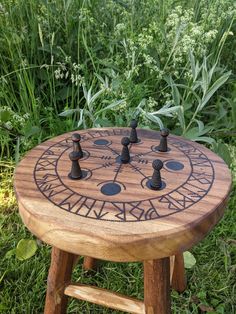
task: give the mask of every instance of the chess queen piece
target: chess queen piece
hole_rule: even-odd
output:
[[[130,142],[132,143],[136,143],[138,142],[137,131],[136,132],[137,125],[138,125],[136,120],[132,120],[130,124],[131,129],[130,138]]]
[[[130,144],[130,141],[128,137],[123,137],[121,141],[121,143],[123,146],[121,154],[121,162],[124,163],[128,163],[130,161],[130,157],[128,145]]]
[[[69,154],[69,157],[72,162],[71,168],[71,172],[68,175],[69,178],[74,180],[78,180],[82,178],[82,170],[81,170],[79,162],[80,156],[79,152],[73,151]]]
[[[81,138],[80,134],[76,133],[75,133],[73,134],[72,135],[72,139],[71,137],[73,144],[73,151],[78,153],[79,155],[80,160],[82,157],[83,159],[84,154],[83,152],[80,144]]]
[[[153,173],[152,178],[150,184],[151,188],[155,190],[160,190],[162,186],[161,174],[160,171],[163,167],[163,162],[161,160],[157,159],[153,161],[152,166],[154,170]]]
[[[168,150],[167,138],[169,134],[169,130],[167,128],[163,128],[160,133],[161,135],[160,143],[158,147],[158,150],[162,152],[167,152]]]

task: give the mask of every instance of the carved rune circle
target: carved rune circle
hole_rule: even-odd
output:
[[[143,221],[153,219],[159,219],[185,210],[201,200],[210,190],[214,180],[214,169],[212,163],[204,153],[189,142],[181,139],[169,136],[168,142],[169,148],[168,152],[162,153],[157,150],[159,139],[157,132],[154,138],[153,133],[145,132],[138,143],[130,144],[130,154],[131,158],[129,164],[122,164],[120,160],[121,146],[120,140],[124,136],[129,136],[129,129],[109,129],[100,131],[92,130],[81,134],[81,145],[85,156],[80,161],[80,165],[85,174],[84,179],[72,181],[68,176],[71,165],[68,155],[72,150],[72,141],[70,137],[55,143],[46,149],[36,163],[34,170],[34,179],[38,189],[48,200],[58,207],[69,212],[88,218],[119,222],[132,221]],[[153,191],[147,186],[153,172],[152,163],[153,159],[161,159],[164,165],[162,170],[163,188],[158,191]]]

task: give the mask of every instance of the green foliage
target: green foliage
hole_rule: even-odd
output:
[[[186,269],[190,269],[196,264],[196,260],[192,253],[188,251],[187,251],[183,253],[184,257],[184,265]]]
[[[170,0],[166,1],[151,0],[125,1],[104,0],[98,1],[79,0],[75,1],[41,1],[3,0],[0,7],[0,106],[1,110],[0,127],[1,158],[15,154],[17,160],[20,153],[51,136],[71,130],[84,127],[117,125],[126,126],[133,116],[139,116],[140,127],[160,128],[164,125],[170,128],[174,133],[183,135],[194,140],[205,142],[211,145],[218,136],[216,132],[221,131],[222,137],[226,138],[225,129],[234,130],[236,121],[235,98],[235,85],[233,81],[235,70],[233,49],[235,42],[235,4],[233,0],[199,1]],[[26,121],[19,123],[17,117]],[[3,111],[10,113],[8,117]]]
[[[17,245],[16,250],[16,256],[20,261],[26,260],[30,258],[36,253],[37,249],[37,245],[35,240],[23,239],[21,239]]]

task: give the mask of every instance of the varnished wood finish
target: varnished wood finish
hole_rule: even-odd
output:
[[[67,301],[67,297],[64,293],[65,286],[70,282],[73,267],[75,259],[75,257],[73,254],[65,252],[53,247],[51,255],[51,265],[49,271],[47,283],[47,292],[45,305],[44,314],[65,314],[66,312]]]
[[[121,294],[112,292],[108,290],[86,285],[78,284],[71,284],[66,287],[65,292],[66,295],[82,300],[91,302],[96,304],[126,312],[138,314],[145,314],[144,306],[143,302],[134,298],[131,298]]]
[[[170,262],[169,258],[161,258],[163,259],[146,261],[144,263],[144,294],[145,314],[171,314],[170,289]]]
[[[186,291],[187,283],[185,271],[184,264],[184,258],[182,253],[180,253],[175,256],[174,263],[172,279],[171,284],[173,289],[179,292],[183,292],[185,289]]]
[[[97,267],[97,260],[91,257],[84,257],[83,268],[86,270],[95,270]]]
[[[222,216],[229,195],[231,184],[231,175],[223,160],[201,145],[170,135],[168,139],[168,145],[171,150],[165,153],[153,152],[152,148],[159,144],[159,133],[147,130],[137,130],[141,143],[133,144],[130,150],[131,164],[122,165],[122,172],[119,172],[117,180],[127,187],[113,197],[101,194],[101,182],[115,178],[115,169],[120,166],[116,162],[117,154],[112,151],[121,151],[120,139],[129,134],[129,129],[95,129],[79,131],[82,137],[81,143],[82,149],[90,154],[90,158],[86,157],[80,161],[81,168],[89,170],[101,167],[99,170],[93,171],[93,177],[81,180],[69,180],[68,175],[71,165],[68,155],[72,148],[71,133],[65,134],[42,143],[28,153],[16,169],[15,178],[15,189],[19,205],[20,214],[25,224],[32,233],[45,242],[61,249],[75,254],[113,261],[135,261],[150,260],[174,255],[181,251],[185,251],[201,240],[214,226]],[[162,191],[153,191],[146,186],[145,176],[150,177],[152,173],[151,164],[154,158],[161,159],[164,163],[162,174],[167,186]],[[179,171],[166,171],[167,160],[174,160],[183,164],[184,168]],[[103,139],[113,142],[106,147],[98,147],[94,144],[97,139]],[[53,184],[50,176],[59,176]],[[104,164],[111,162],[112,166]],[[139,184],[143,180],[143,187]],[[139,172],[139,167],[144,176]]]

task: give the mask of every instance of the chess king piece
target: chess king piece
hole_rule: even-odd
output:
[[[158,150],[162,152],[167,152],[168,150],[167,138],[169,134],[169,130],[167,128],[163,128],[161,131],[160,135],[161,133],[161,136],[160,143],[158,147]]]
[[[82,171],[79,164],[80,154],[79,152],[73,151],[69,154],[69,157],[72,162],[71,171],[68,175],[69,177],[70,178],[74,180],[77,180],[82,178]]]
[[[133,143],[137,143],[138,141],[137,132],[136,130],[137,126],[137,122],[136,120],[132,120],[130,124],[131,129],[130,138],[130,142]]]
[[[130,141],[128,137],[123,137],[121,141],[121,143],[123,146],[121,156],[121,162],[124,163],[128,163],[130,161],[130,157],[128,145],[130,144]]]
[[[72,134],[72,139],[71,137],[73,144],[73,151],[78,153],[79,154],[79,158],[83,158],[83,154],[84,156],[80,143],[81,138],[80,134],[76,133]]]
[[[163,162],[161,160],[157,159],[153,161],[152,166],[154,170],[153,173],[152,178],[150,184],[152,189],[157,190],[161,189],[162,185],[161,175],[160,170],[161,170],[163,166]]]

